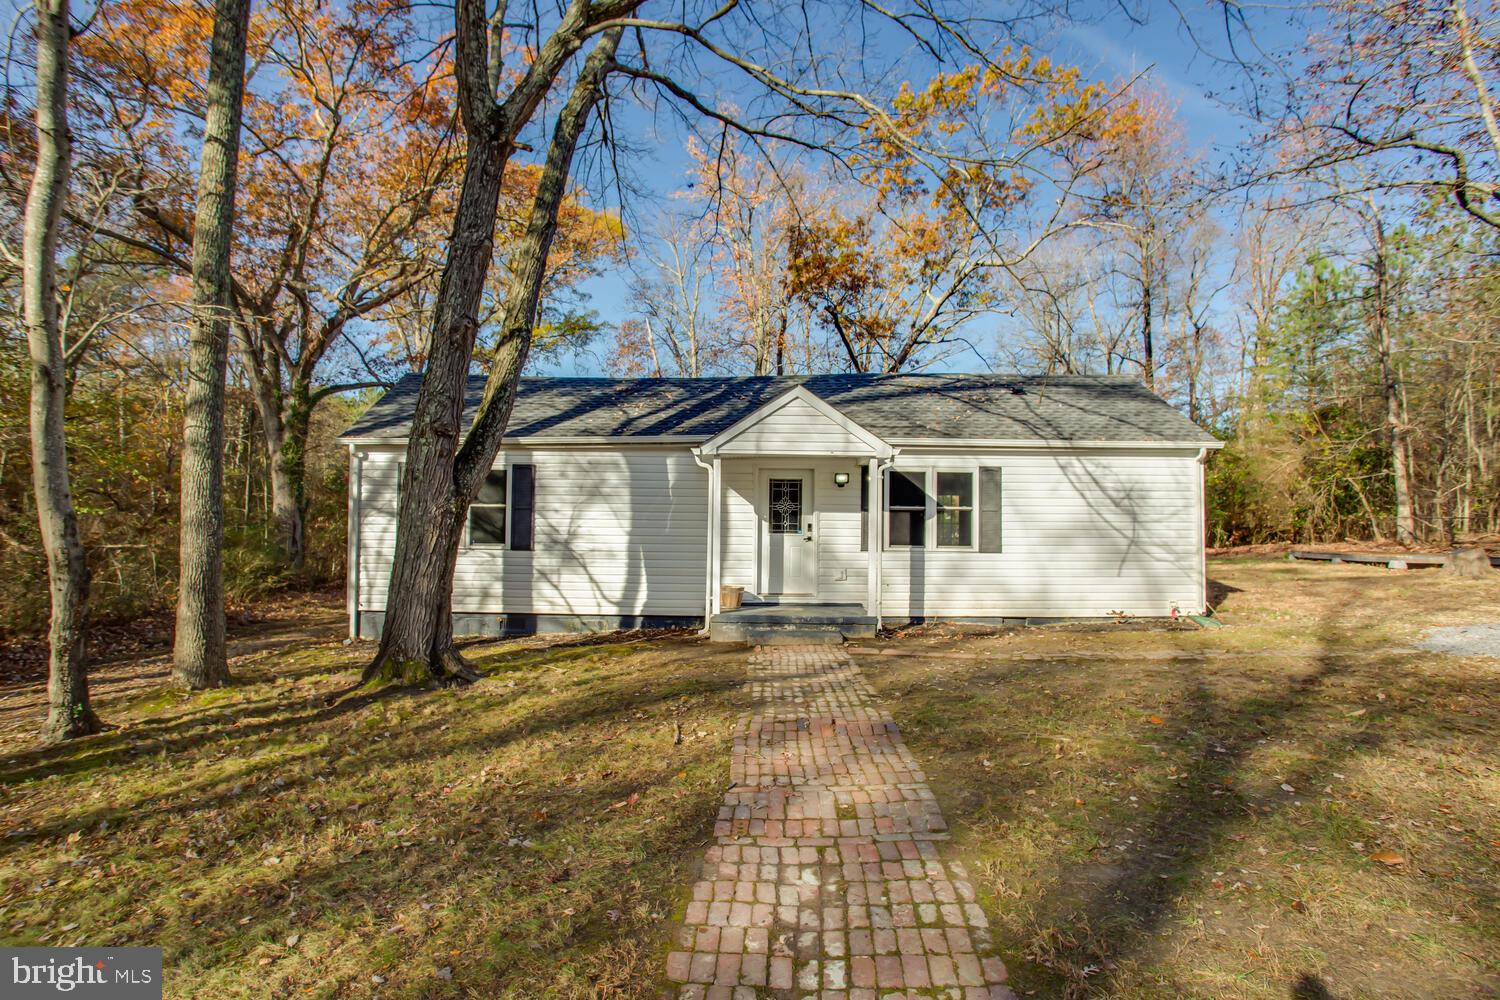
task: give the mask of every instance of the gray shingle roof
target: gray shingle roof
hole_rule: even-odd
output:
[[[886,440],[929,438],[1215,444],[1216,440],[1133,378],[1117,376],[1029,376],[998,374],[839,374],[798,377],[725,377],[690,379],[524,378],[506,437],[539,439],[607,436],[714,435],[796,385],[802,385],[857,423]],[[397,383],[341,436],[346,438],[402,440],[407,436],[421,378],[410,374]],[[468,387],[469,419],[480,398],[484,378],[472,375]]]

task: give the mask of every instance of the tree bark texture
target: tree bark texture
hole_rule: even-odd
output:
[[[1154,343],[1154,305],[1153,296],[1155,276],[1148,258],[1143,257],[1142,280],[1142,339],[1144,380],[1147,388],[1154,392],[1156,371]],[[1149,243],[1146,250],[1149,254]]]
[[[1391,456],[1393,485],[1396,509],[1395,522],[1397,543],[1408,546],[1416,543],[1416,524],[1411,492],[1410,455],[1402,409],[1400,374],[1395,356],[1396,348],[1390,320],[1391,300],[1389,250],[1382,224],[1377,220],[1375,224],[1374,273],[1374,318],[1387,428],[1387,439]]]
[[[250,0],[219,0],[215,13],[207,91],[207,110],[193,231],[192,274],[194,313],[189,342],[182,469],[178,596],[172,679],[179,685],[195,689],[222,686],[230,681],[226,658],[222,559],[223,539],[223,469],[224,405],[229,323],[230,263]]]
[[[48,716],[42,736],[50,742],[98,732],[101,726],[89,703],[86,646],[89,574],[71,494],[65,434],[66,362],[58,313],[56,259],[60,222],[68,187],[71,151],[67,117],[68,85],[68,48],[71,31],[68,0],[37,0],[36,160],[23,220],[23,306],[30,357],[30,423],[33,477],[41,535],[47,560],[51,600]]]
[[[1481,547],[1459,547],[1451,550],[1445,569],[1447,575],[1471,579],[1488,579],[1494,572],[1487,551]]]
[[[600,96],[619,38],[619,30],[606,32],[587,59],[556,124],[524,237],[514,251],[497,346],[479,411],[465,439],[461,434],[467,371],[474,345],[478,307],[490,259],[499,185],[509,151],[509,140],[493,135],[472,138],[450,251],[439,292],[432,350],[418,398],[402,485],[395,557],[380,650],[365,672],[366,679],[408,682],[467,683],[479,676],[461,659],[452,638],[451,593],[455,566],[469,504],[498,451],[530,345],[546,265],[579,136]]]
[[[273,504],[272,517],[277,545],[288,566],[295,571],[304,568],[306,552],[305,526],[307,505],[306,492],[306,458],[312,407],[311,386],[304,378],[294,377],[275,415],[277,426],[276,444],[270,455],[270,472]]]

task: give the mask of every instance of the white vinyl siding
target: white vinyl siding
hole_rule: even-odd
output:
[[[707,475],[686,449],[508,448],[495,464],[531,463],[536,465],[534,549],[520,552],[501,547],[464,546],[455,570],[454,613],[521,613],[587,615],[702,615],[704,593]],[[361,608],[384,611],[395,540],[395,485],[400,452],[370,450],[363,464],[359,583]]]
[[[1004,528],[1003,553],[932,547],[888,550],[882,553],[882,612],[889,617],[1102,617],[1118,612],[1140,616],[1166,616],[1175,605],[1184,614],[1203,610],[1202,529],[1197,452],[1101,450],[1070,452],[1035,450],[968,451],[959,456],[904,448],[897,465],[966,471],[988,465],[1002,468],[1001,512]]]
[[[858,436],[839,424],[806,400],[793,399],[752,425],[742,430],[720,446],[719,451],[726,459],[732,455],[797,455],[824,456],[845,454],[868,456],[871,450]]]
[[[896,466],[927,470],[929,489],[937,472],[1000,468],[1004,552],[930,546],[882,551],[882,613],[888,617],[1098,617],[1120,612],[1144,617],[1203,609],[1201,474],[1196,449],[936,449],[903,448]],[[455,613],[594,615],[702,615],[705,592],[708,472],[694,461],[687,446],[560,446],[506,450],[496,464],[531,463],[536,467],[535,549],[465,548],[458,557],[453,606]],[[863,457],[722,457],[721,583],[744,586],[752,597],[758,580],[765,498],[758,495],[762,469],[811,469],[820,601],[865,603],[869,553],[860,549],[859,481]],[[358,534],[357,589],[361,610],[383,612],[393,555],[399,447],[367,448],[351,480],[358,494],[350,505]],[[977,539],[983,515],[975,498],[972,533]],[[834,473],[849,472],[849,485],[836,487]]]

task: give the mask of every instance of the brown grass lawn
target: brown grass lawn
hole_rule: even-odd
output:
[[[729,729],[746,708],[743,649],[718,649],[686,636],[495,642],[470,648],[486,679],[466,691],[351,691],[370,646],[342,646],[338,610],[323,602],[245,630],[234,642],[237,687],[189,697],[166,689],[164,659],[134,654],[98,671],[100,712],[119,728],[63,749],[39,749],[32,740],[42,695],[33,681],[0,688],[0,943],[163,945],[169,997],[654,997],[673,913],[679,912],[728,776]],[[967,861],[986,895],[1018,992],[1043,997],[1481,997],[1500,991],[1500,662],[1411,652],[1410,643],[1430,624],[1500,621],[1500,583],[1451,582],[1432,572],[1230,560],[1213,563],[1225,630],[1133,624],[992,631],[931,627],[854,649],[926,767],[954,830],[953,855]]]
[[[1216,560],[1209,570],[1220,589],[1223,630],[1144,628],[1136,625],[1060,626],[977,636],[949,626],[870,644],[903,654],[858,656],[926,767],[964,856],[987,894],[1018,991],[1039,996],[1283,998],[1452,998],[1500,996],[1500,659],[1460,658],[1412,651],[1411,644],[1431,625],[1500,621],[1500,582],[1452,582],[1433,569],[1409,572],[1265,560]]]
[[[743,672],[743,651],[712,649],[690,638],[485,644],[468,650],[486,677],[467,691],[346,693],[372,648],[339,643],[339,619],[324,611],[321,622],[294,622],[239,643],[235,688],[188,697],[163,689],[165,662],[123,664],[102,671],[100,714],[121,728],[62,750],[39,750],[16,727],[33,726],[40,702],[35,686],[0,693],[0,927],[3,944],[158,944],[165,948],[167,995],[175,998],[352,997],[548,997],[649,995],[662,971],[666,926],[707,840],[728,775],[729,730],[745,706],[733,704]]]

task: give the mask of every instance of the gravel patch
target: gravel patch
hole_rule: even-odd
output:
[[[1417,645],[1424,650],[1463,656],[1483,656],[1500,658],[1500,624],[1476,624],[1470,625],[1441,627],[1430,630]]]

